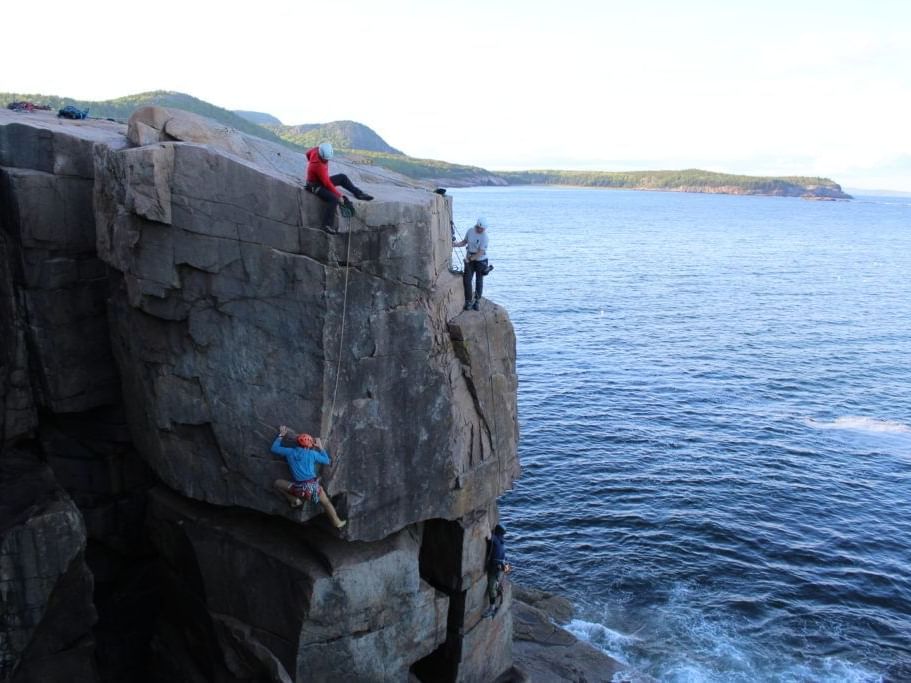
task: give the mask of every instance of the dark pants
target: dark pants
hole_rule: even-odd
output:
[[[487,260],[481,260],[477,261],[466,261],[463,275],[463,285],[466,305],[472,302],[472,275],[475,275],[475,295],[478,300],[481,298],[483,291],[483,282],[484,274],[487,268]]]
[[[326,203],[323,212],[322,226],[335,227],[336,209],[340,200],[337,196],[324,186],[313,183],[307,185],[307,189]],[[358,188],[351,181],[346,174],[336,174],[329,177],[334,185],[341,187],[355,194],[359,192]]]
[[[499,565],[493,570],[488,569],[487,578],[487,593],[490,605],[495,605],[500,590],[500,582],[503,572],[503,568]]]

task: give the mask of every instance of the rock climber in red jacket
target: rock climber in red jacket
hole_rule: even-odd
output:
[[[327,203],[322,218],[322,224],[325,230],[331,233],[337,232],[335,225],[336,221],[336,209],[340,202],[350,208],[350,200],[341,194],[337,185],[351,192],[357,200],[371,201],[373,197],[355,186],[346,174],[337,174],[330,176],[328,172],[328,162],[335,154],[330,142],[323,142],[317,147],[312,148],[306,152],[308,163],[306,177],[306,189]]]

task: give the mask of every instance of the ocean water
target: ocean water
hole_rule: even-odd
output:
[[[516,581],[569,596],[578,612],[570,630],[659,681],[911,681],[911,199],[863,198],[849,202],[588,189],[515,187],[450,189],[459,236],[482,214],[490,220],[490,254],[496,270],[485,280],[485,296],[507,307],[517,332],[522,478],[500,501]]]

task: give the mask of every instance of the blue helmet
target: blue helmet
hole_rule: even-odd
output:
[[[333,158],[334,154],[333,145],[329,142],[324,142],[319,144],[318,148],[319,154],[321,158],[327,161]]]

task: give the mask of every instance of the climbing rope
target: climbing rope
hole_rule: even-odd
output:
[[[456,274],[460,274],[464,273],[464,263],[466,255],[462,247],[454,247],[454,251],[458,256],[458,265],[453,265],[452,256],[450,262],[450,272]],[[453,243],[457,242],[454,222],[451,218],[450,222],[451,228],[451,237]]]
[[[350,223],[351,211],[343,211],[342,214],[345,219],[345,227],[348,235],[345,265],[345,274],[343,294],[343,305],[340,325],[339,342],[337,357],[337,364],[334,388],[326,432],[326,441],[328,443],[331,432],[337,395],[339,384],[341,367],[347,304],[348,285],[349,281],[351,237]]]

